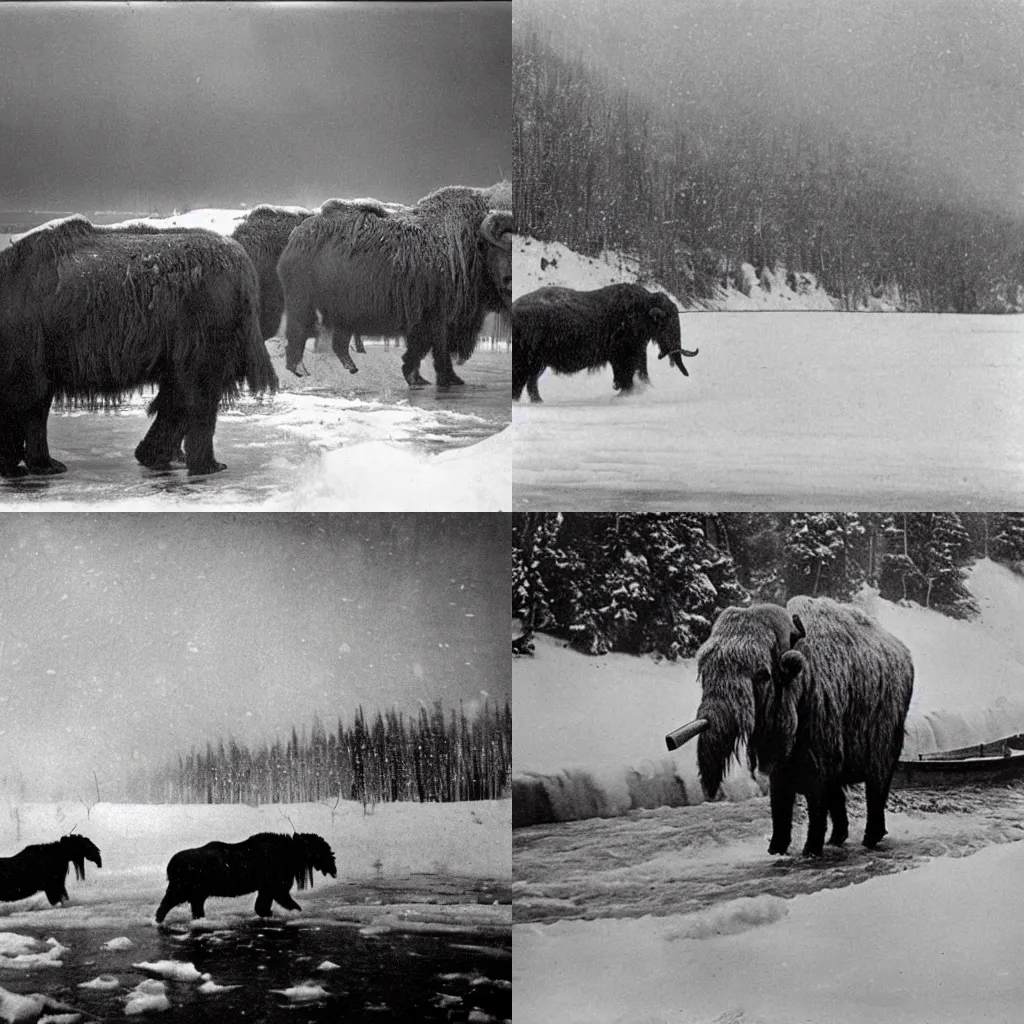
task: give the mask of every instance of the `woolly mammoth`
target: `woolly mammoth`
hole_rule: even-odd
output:
[[[0,476],[63,473],[67,468],[49,454],[46,420],[54,397],[92,409],[115,404],[145,384],[160,388],[149,409],[156,419],[134,452],[139,462],[152,469],[169,466],[183,442],[189,475],[215,472],[226,468],[214,458],[213,437],[219,403],[237,397],[243,380],[254,393],[276,390],[277,380],[259,330],[257,281],[252,263],[239,244],[204,230],[163,230],[142,227],[98,228],[77,215],[22,237],[0,255]]]
[[[344,365],[355,373],[347,342],[352,334],[406,336],[402,372],[410,386],[427,384],[419,372],[420,362],[432,351],[438,387],[463,384],[452,368],[452,353],[460,364],[471,356],[486,314],[511,305],[511,213],[493,206],[505,202],[506,186],[489,189],[454,187],[440,189],[409,208],[391,208],[372,200],[331,200],[293,231],[277,265],[287,314],[286,367],[298,376],[305,374],[301,359],[318,310],[333,336],[332,348]]]
[[[909,649],[860,609],[824,598],[796,597],[785,606],[763,605],[723,610],[697,656],[698,678],[703,693],[696,720],[666,738],[671,750],[698,735],[697,760],[703,787],[709,799],[716,795],[729,764],[745,743],[749,767],[769,775],[773,831],[768,853],[785,854],[790,846],[793,809],[797,793],[806,797],[809,821],[804,855],[821,855],[829,816],[833,824],[829,842],[839,846],[849,837],[844,787],[865,783],[867,818],[863,844],[873,849],[886,834],[884,812],[894,771],[903,746],[905,721],[912,694],[914,671]]]
[[[313,833],[280,834],[274,833],[258,833],[239,843],[210,842],[201,847],[182,850],[173,855],[167,866],[168,888],[155,916],[157,923],[162,922],[170,910],[182,903],[189,902],[193,918],[203,918],[205,902],[210,896],[238,896],[256,891],[255,912],[262,917],[271,916],[274,901],[289,911],[302,909],[289,894],[293,882],[300,890],[313,885],[313,870],[336,878],[336,863],[333,851],[322,837]]]
[[[649,342],[657,342],[660,358],[666,358],[685,375],[689,375],[681,357],[695,357],[699,352],[682,349],[678,308],[667,295],[632,284],[617,284],[588,292],[548,286],[518,298],[512,305],[513,348],[513,398],[518,401],[525,386],[532,402],[539,402],[538,378],[548,367],[559,375],[598,370],[609,364],[613,368],[615,390],[630,391],[636,377],[648,382],[646,349]]]
[[[12,857],[0,859],[0,901],[13,901],[23,899],[43,890],[51,906],[68,899],[66,880],[70,867],[74,866],[76,879],[85,879],[85,861],[89,861],[102,868],[101,852],[87,837],[71,833],[55,842],[28,846]]]

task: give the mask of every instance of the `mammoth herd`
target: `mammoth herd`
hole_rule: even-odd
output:
[[[255,913],[264,918],[271,915],[274,901],[287,910],[301,910],[289,892],[294,883],[300,890],[312,885],[314,871],[337,877],[335,855],[328,843],[316,833],[258,833],[239,843],[210,842],[201,847],[182,850],[173,855],[167,865],[168,888],[154,916],[159,925],[174,907],[188,902],[193,919],[205,917],[205,902],[210,896],[229,897],[256,892]],[[72,864],[78,879],[85,878],[85,861],[102,868],[101,851],[85,836],[71,834],[51,843],[31,845],[9,858],[0,858],[0,901],[17,901],[43,891],[52,906],[67,899],[66,878]]]
[[[317,212],[259,205],[226,238],[208,230],[126,225],[102,228],[77,215],[25,234],[0,254],[0,477],[58,474],[67,468],[48,451],[47,420],[54,399],[91,409],[113,406],[144,385],[158,388],[148,410],[155,419],[134,453],[141,465],[158,470],[184,458],[190,476],[225,469],[214,457],[213,443],[218,407],[238,396],[244,384],[256,396],[275,391],[279,383],[264,342],[277,331],[283,312],[287,326],[286,368],[297,375],[305,374],[301,356],[319,318],[332,336],[332,349],[351,372],[357,371],[348,349],[350,335],[405,336],[402,372],[410,387],[426,384],[418,369],[425,355],[432,354],[439,389],[462,384],[452,365],[469,359],[487,313],[508,314],[511,304],[511,188],[505,181],[484,189],[455,186],[440,188],[409,208],[370,200],[328,200]]]

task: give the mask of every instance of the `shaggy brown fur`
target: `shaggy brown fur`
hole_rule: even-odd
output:
[[[31,845],[10,858],[0,858],[0,900],[9,901],[24,899],[42,890],[52,906],[67,898],[66,880],[70,865],[74,866],[77,880],[85,879],[85,860],[91,861],[98,867],[102,866],[100,850],[85,836],[71,834],[51,843]]]
[[[95,227],[82,217],[75,217],[24,237],[0,254],[0,425],[0,476],[63,473],[67,467],[50,456],[45,427],[53,398],[90,409],[115,404],[143,385],[158,385],[159,392],[149,409],[157,417],[134,454],[141,463],[152,468],[168,466],[183,438],[189,474],[209,473],[226,468],[215,460],[212,441],[219,403],[237,397],[243,380],[254,394],[276,390],[277,381],[258,328],[258,285],[252,264],[239,244],[207,231]]]
[[[313,870],[336,878],[335,856],[327,842],[317,834],[295,834],[259,833],[240,843],[211,842],[202,847],[180,851],[171,858],[167,869],[168,889],[156,913],[156,921],[161,923],[172,908],[184,902],[190,902],[193,918],[204,917],[204,901],[210,896],[236,896],[258,891],[254,912],[261,916],[270,916],[274,900],[286,909],[297,910],[301,909],[288,893],[294,881],[300,890],[313,883]]]
[[[643,382],[648,380],[646,352],[649,341],[658,343],[660,357],[667,357],[684,375],[688,375],[681,356],[694,357],[699,352],[682,350],[679,311],[667,295],[632,284],[619,284],[585,292],[561,287],[544,287],[521,297],[512,304],[513,354],[513,398],[518,401],[525,386],[531,401],[539,402],[538,378],[548,368],[559,374],[573,374],[583,370],[594,371],[612,365],[615,390],[630,391],[637,375]]]
[[[770,853],[784,853],[789,848],[794,797],[801,792],[808,799],[809,825],[804,854],[821,854],[829,814],[833,821],[832,843],[840,845],[848,835],[844,787],[865,782],[868,819],[863,844],[873,848],[885,834],[884,808],[904,738],[905,721],[913,687],[913,663],[908,649],[861,610],[823,598],[798,597],[790,601],[785,609],[770,604],[723,611],[698,654],[698,676],[703,696],[697,715],[710,723],[698,740],[698,763],[705,792],[713,798],[730,762],[745,742],[751,770],[759,769],[769,775],[773,822]]]
[[[409,209],[388,210],[373,201],[328,201],[318,214],[294,229],[277,268],[284,291],[288,324],[287,367],[301,376],[302,353],[319,309],[327,328],[334,334],[333,349],[345,365],[350,334],[405,336],[407,343],[402,372],[410,384],[425,384],[418,367],[428,351],[433,353],[439,387],[462,383],[452,368],[452,352],[460,363],[470,358],[486,313],[509,307],[511,299],[511,213],[494,215],[488,197],[503,192],[451,186],[437,191]],[[502,240],[502,245],[491,244],[483,235],[488,232]]]
[[[259,284],[261,332],[264,340],[274,336],[280,324],[284,306],[284,295],[277,273],[277,264],[293,229],[313,214],[313,211],[281,208],[261,204],[254,208],[235,228],[231,236],[242,245],[256,269]]]

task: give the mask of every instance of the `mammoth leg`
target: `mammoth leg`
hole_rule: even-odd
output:
[[[189,901],[193,920],[205,917],[204,905],[206,896],[193,896]]]
[[[625,356],[618,356],[612,361],[613,375],[613,386],[615,390],[623,392],[630,392],[633,388],[635,368],[635,362],[629,354]]]
[[[874,849],[887,833],[885,825],[885,806],[888,798],[891,781],[891,774],[884,784],[870,781],[866,781],[865,790],[867,817],[866,827],[862,845],[870,849]]]
[[[184,432],[184,428],[174,388],[172,382],[165,382],[160,385],[158,393],[148,407],[148,413],[156,416],[142,441],[137,446],[134,454],[139,463],[151,469],[167,469],[173,458],[179,457],[179,449]]]
[[[188,900],[188,895],[175,887],[172,882],[168,887],[167,891],[156,912],[155,918],[157,923],[161,923],[171,909]]]
[[[14,413],[0,410],[0,478],[12,478],[26,475],[28,471],[22,464],[25,453],[25,440],[23,427]]]
[[[531,376],[527,383],[527,391],[531,402],[542,402],[538,387],[539,373],[537,375]]]
[[[828,841],[829,845],[841,846],[849,836],[849,828],[845,794],[841,786],[837,785],[832,789],[828,802],[828,812],[832,821],[832,830]]]
[[[454,372],[448,341],[447,332],[443,326],[435,327],[431,331],[432,336],[430,346],[432,351],[436,382],[437,388],[447,388],[453,386],[463,385],[464,381]]]
[[[274,897],[279,905],[285,909],[299,911],[301,908],[290,895],[289,891],[282,888]]]
[[[344,325],[339,325],[330,314],[324,313],[324,326],[330,332],[332,349],[343,366],[352,374],[358,373],[358,369],[349,351],[349,344],[351,333]]]
[[[269,917],[273,913],[272,909],[273,895],[267,890],[261,889],[258,893],[254,908],[256,914],[262,917]]]
[[[307,339],[315,333],[316,310],[310,305],[302,308],[293,308],[289,306],[286,310],[287,317],[286,330],[286,368],[297,376],[305,376],[309,374],[302,361]]]
[[[366,352],[361,334],[355,334],[353,340],[355,352],[359,354],[366,354]]]
[[[408,331],[406,341],[406,348],[402,358],[402,371],[405,379],[410,386],[424,386],[430,383],[419,373],[420,364],[423,358],[431,348],[430,335],[419,326]]]
[[[808,828],[806,841],[802,852],[802,856],[821,856],[823,848],[828,819],[828,803],[825,794],[819,793],[807,794],[808,820]]]
[[[795,792],[789,784],[778,778],[778,773],[773,773],[770,778],[770,799],[773,829],[772,837],[768,850],[769,854],[785,854],[788,850],[791,841],[792,819],[795,797]]]
[[[25,449],[24,461],[29,473],[40,475],[54,475],[66,472],[66,466],[51,457],[48,446],[47,433],[47,421],[53,394],[47,393],[44,398],[23,412],[22,422],[24,431]]]
[[[218,400],[219,396],[204,383],[195,382],[190,397],[184,434],[185,458],[189,476],[209,474],[225,470],[227,465],[218,462],[214,457],[213,440],[216,424]]]
[[[58,883],[50,886],[45,889],[45,894],[48,900],[51,905],[56,905],[63,900],[68,898],[65,887],[58,880]]]

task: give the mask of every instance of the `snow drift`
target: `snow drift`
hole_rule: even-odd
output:
[[[545,636],[536,636],[536,656],[514,659],[513,672],[517,727],[513,737],[513,825],[518,826],[547,821],[616,816],[636,808],[683,805],[704,802],[696,765],[695,742],[667,755],[663,735],[694,716],[700,700],[695,658],[672,663],[615,654],[590,659]],[[1024,731],[1024,640],[1019,627],[1024,618],[1024,578],[989,560],[981,560],[970,569],[967,585],[980,606],[980,616],[966,623],[917,606],[899,607],[865,588],[857,599],[888,630],[908,644],[915,661],[915,688],[908,719],[904,756],[992,741]],[[735,766],[722,786],[725,800],[739,800],[759,795],[766,790],[764,778],[752,779],[742,766]]]

